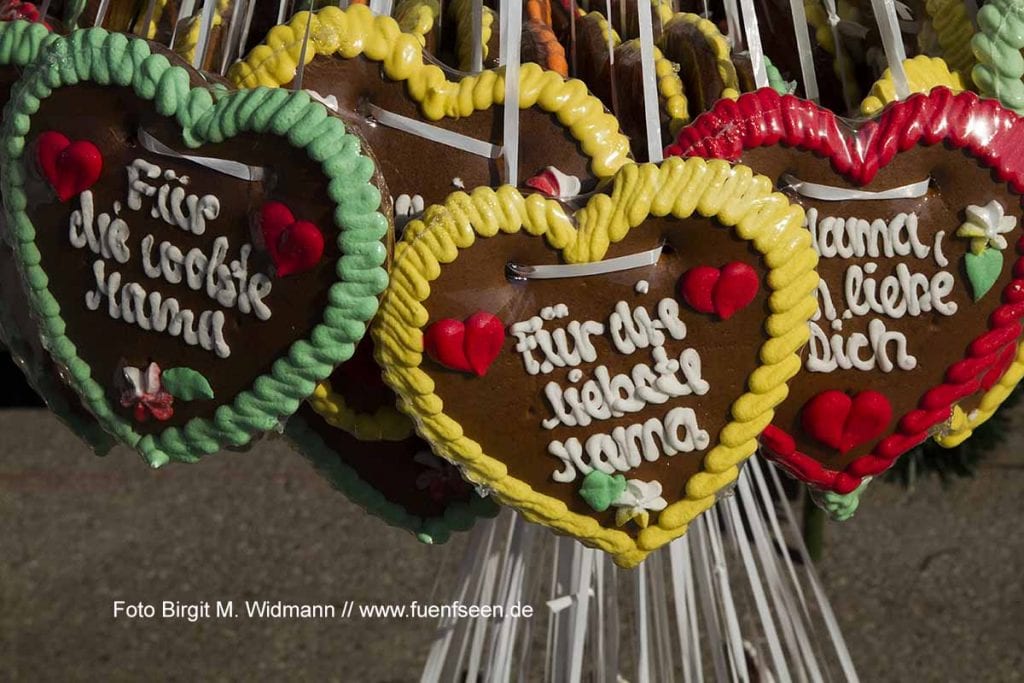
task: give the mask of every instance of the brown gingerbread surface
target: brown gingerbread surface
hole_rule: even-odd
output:
[[[518,234],[482,238],[443,268],[425,304],[432,322],[447,318],[462,320],[478,310],[497,314],[507,330],[500,354],[483,377],[450,370],[425,356],[422,367],[432,380],[448,416],[462,425],[465,435],[479,443],[484,452],[508,465],[508,474],[528,483],[536,491],[565,502],[571,511],[592,517],[608,528],[615,528],[615,509],[595,513],[578,493],[584,474],[567,484],[553,480],[553,474],[563,469],[563,461],[547,452],[552,441],[585,443],[590,436],[664,417],[675,408],[692,409],[699,429],[707,431],[708,446],[657,458],[621,472],[627,479],[658,480],[663,486],[663,497],[670,503],[683,497],[687,480],[700,469],[705,454],[718,443],[719,430],[729,421],[732,403],[746,390],[748,376],[759,365],[758,352],[766,336],[763,327],[767,311],[766,268],[755,249],[710,219],[694,218],[683,220],[651,218],[630,232],[623,241],[612,245],[606,258],[635,254],[667,243],[657,265],[608,274],[566,279],[511,281],[506,278],[506,263],[536,265],[561,263],[561,256],[541,238]],[[590,425],[543,427],[542,421],[553,416],[553,406],[545,396],[545,387],[552,381],[564,389],[582,389],[603,365],[612,377],[639,364],[654,365],[652,347],[626,354],[614,348],[607,323],[618,301],[633,311],[644,309],[656,316],[661,299],[679,301],[679,319],[687,326],[683,340],[666,335],[663,347],[669,359],[678,358],[687,347],[696,350],[701,360],[701,376],[710,386],[706,393],[672,398],[662,405],[649,404],[639,412],[593,421]],[[567,317],[542,322],[546,330],[565,328],[572,321],[606,322],[604,334],[593,339],[597,352],[595,361],[578,364],[579,376],[566,366],[537,374],[528,373],[510,327],[560,304],[567,306]],[[695,311],[679,300],[678,285],[681,274],[698,264],[719,267],[736,260],[752,266],[761,282],[754,300],[726,321]],[[639,529],[631,522],[622,529],[635,536]]]

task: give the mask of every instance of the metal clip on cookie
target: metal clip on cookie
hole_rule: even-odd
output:
[[[652,250],[591,263],[578,264],[530,265],[511,263],[506,264],[506,277],[513,281],[522,281],[544,279],[556,279],[595,276],[653,266],[657,264],[665,245],[663,243]]]

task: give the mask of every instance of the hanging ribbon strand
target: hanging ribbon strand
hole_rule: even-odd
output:
[[[519,109],[522,20],[522,12],[515,2],[502,2],[500,11],[508,13],[505,19],[505,32],[502,36],[502,42],[505,66],[505,78],[503,120],[503,152],[505,160],[506,183],[514,186],[518,185],[519,157],[520,113]]]
[[[872,0],[872,7],[878,27],[897,99],[906,99],[910,94],[909,84],[904,67],[906,56],[894,0]]]
[[[644,105],[644,113],[647,142],[648,160],[657,164],[663,160],[663,143],[661,133],[660,113],[657,88],[657,76],[655,68],[653,26],[651,2],[647,0],[640,0],[638,4],[639,33],[641,52],[641,65]]]

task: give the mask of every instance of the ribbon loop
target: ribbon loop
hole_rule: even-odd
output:
[[[248,182],[261,182],[267,177],[268,173],[264,167],[250,166],[239,162],[216,158],[182,154],[162,143],[142,128],[137,131],[137,137],[140,145],[149,152],[161,156],[185,160],[199,165],[220,173]]]

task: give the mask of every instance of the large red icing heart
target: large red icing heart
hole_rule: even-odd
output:
[[[999,379],[1014,354],[1024,308],[1020,194],[1024,189],[1024,164],[1020,163],[1024,132],[1018,117],[994,102],[940,88],[889,106],[879,117],[853,130],[831,112],[812,103],[764,89],[733,101],[723,100],[681,132],[667,154],[722,158],[747,164],[774,179],[782,189],[798,193],[793,182],[876,192],[929,178],[919,199],[890,195],[859,201],[797,197],[808,210],[808,225],[815,240],[830,230],[810,208],[820,209],[822,217],[862,217],[871,222],[873,210],[900,239],[894,206],[921,221],[913,227],[922,234],[944,228],[944,233],[918,246],[935,261],[927,267],[945,269],[960,305],[954,317],[880,318],[888,325],[905,325],[904,367],[879,366],[850,380],[850,368],[841,366],[836,380],[829,369],[802,372],[790,385],[790,398],[761,437],[768,454],[805,482],[841,493],[852,492],[866,477],[882,473],[900,455],[946,425],[955,403],[968,412],[985,388]],[[974,303],[966,275],[966,239],[955,237],[968,205],[985,205],[994,196],[1016,226],[1004,236],[1005,263],[991,292]],[[862,414],[858,440],[846,428],[847,422],[821,408],[838,395],[856,395],[868,388],[878,391],[893,408],[892,419],[879,409]],[[820,348],[836,362],[863,361],[863,348],[842,347],[843,357],[828,346],[838,338],[849,340],[858,315],[822,304]],[[859,258],[837,258],[835,252],[818,265],[824,282],[829,283],[828,269],[863,267],[865,283],[877,267],[879,280],[888,273],[871,259],[890,267],[877,253]],[[832,298],[848,293],[833,281]],[[943,344],[928,343],[934,335],[941,335]],[[843,247],[842,237],[836,237],[831,248]]]
[[[505,333],[502,321],[492,314],[480,311],[469,316],[464,322],[452,319],[439,320],[430,326],[424,334],[424,349],[431,358],[448,368],[484,376],[500,352],[504,342]]]
[[[63,203],[93,186],[99,178],[103,167],[103,157],[96,145],[86,140],[71,141],[64,134],[54,131],[46,131],[39,135],[37,146],[37,160],[44,175]]]
[[[320,230],[313,222],[296,220],[292,212],[285,204],[271,201],[263,205],[261,212],[261,228],[267,251],[275,265],[277,276],[282,277],[307,272],[318,264],[323,255],[325,244],[324,236]]]
[[[691,307],[700,312],[717,315],[721,320],[726,320],[753,301],[759,288],[759,280],[755,269],[742,262],[732,262],[720,268],[703,265],[691,269],[684,274],[680,282],[680,292],[683,298]]]
[[[891,419],[891,406],[887,398],[878,392],[864,391],[853,397],[840,391],[833,390],[820,393],[806,404],[801,413],[805,431],[813,438],[844,453],[881,435]]]

